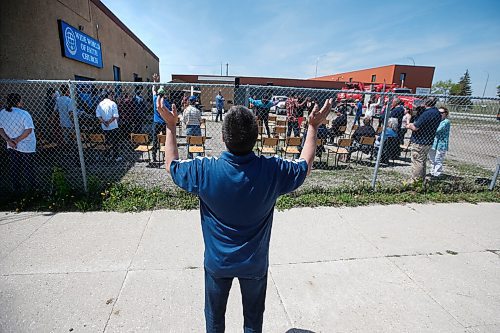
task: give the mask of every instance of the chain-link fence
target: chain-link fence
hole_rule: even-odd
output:
[[[32,188],[50,190],[62,177],[74,188],[84,190],[92,183],[127,182],[146,187],[169,187],[174,185],[164,169],[164,123],[154,112],[155,92],[163,94],[180,109],[177,133],[181,159],[197,155],[218,156],[225,148],[221,132],[223,115],[232,105],[245,105],[253,109],[259,122],[259,137],[255,147],[255,154],[280,155],[286,158],[298,158],[307,129],[307,117],[316,103],[322,105],[328,97],[335,101],[327,121],[318,130],[318,146],[312,176],[307,179],[306,187],[340,187],[367,184],[395,185],[420,179],[456,184],[467,181],[478,186],[490,186],[500,153],[499,99],[450,96],[419,96],[394,92],[346,91],[284,87],[200,84],[57,81],[4,81],[0,82],[1,109],[0,122],[1,134],[8,143],[0,147],[0,189],[5,192],[17,192]]]

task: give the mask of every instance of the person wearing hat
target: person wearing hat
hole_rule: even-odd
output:
[[[197,100],[196,96],[193,95],[188,98],[189,106],[183,111],[183,122],[186,127],[186,136],[201,136],[201,117],[202,113],[199,109],[195,107]],[[188,158],[192,158],[192,154],[188,154]]]

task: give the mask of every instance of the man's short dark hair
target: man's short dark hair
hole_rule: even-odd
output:
[[[436,104],[437,103],[437,99],[434,97],[427,97],[425,100],[425,106],[428,107],[434,107]]]
[[[246,155],[252,151],[257,139],[258,133],[258,126],[254,115],[249,109],[241,105],[237,105],[230,108],[224,119],[222,128],[223,140],[229,152],[235,155]]]

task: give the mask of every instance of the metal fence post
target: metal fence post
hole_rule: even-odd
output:
[[[76,102],[76,97],[74,89],[75,89],[74,83],[69,79],[68,83],[70,91],[70,95],[72,102],[72,109],[76,111],[72,113],[74,122],[76,139],[77,143],[80,162],[81,166],[82,176],[84,190],[87,194],[88,190],[88,186],[85,163],[83,152],[83,144],[82,144],[80,128],[79,129],[78,112]]]
[[[388,103],[386,109],[384,113],[384,118],[383,127],[381,135],[380,144],[377,155],[377,158],[375,166],[371,185],[372,189],[375,189],[379,166],[380,166],[380,161],[382,156],[386,134],[385,133],[386,128],[389,117],[390,108],[392,104],[393,96],[394,95],[390,94],[388,99]],[[383,94],[381,98],[385,98]]]
[[[492,180],[489,186],[489,190],[493,190],[496,184],[496,181],[498,177],[500,170],[500,157],[499,159],[498,157],[497,162],[496,170],[492,178]]]
[[[250,90],[249,85],[247,85],[245,89],[245,99],[244,104],[247,108],[249,106]]]

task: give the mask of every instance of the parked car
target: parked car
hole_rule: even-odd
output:
[[[277,105],[270,108],[270,111],[277,114],[278,115],[286,115],[286,109],[285,105],[286,101],[288,98],[287,96],[272,96],[271,101],[273,102],[278,101],[278,103]]]

